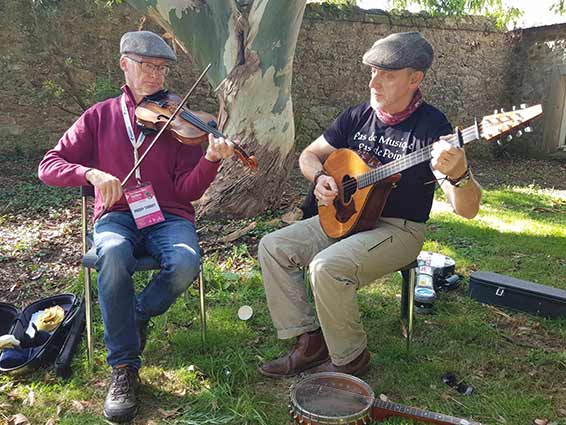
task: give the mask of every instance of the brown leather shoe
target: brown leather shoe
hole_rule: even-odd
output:
[[[370,367],[371,356],[369,352],[366,348],[358,357],[349,363],[345,365],[337,366],[333,364],[331,360],[329,360],[316,368],[313,372],[337,372],[344,373],[360,377],[369,371]]]
[[[305,333],[299,336],[292,350],[286,355],[282,357],[264,364],[258,368],[259,373],[265,376],[273,378],[280,378],[294,376],[306,370],[317,366],[327,361],[329,358],[328,350],[321,331],[319,328],[318,332],[310,333]]]

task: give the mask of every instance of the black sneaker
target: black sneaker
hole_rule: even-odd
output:
[[[103,413],[105,418],[112,422],[126,422],[132,420],[137,411],[136,391],[139,379],[137,370],[129,365],[113,367],[112,371],[111,382],[109,390],[104,403]]]

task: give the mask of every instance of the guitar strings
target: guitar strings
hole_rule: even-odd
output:
[[[391,162],[368,172],[352,178],[343,185],[344,191],[356,188],[360,189],[395,174],[412,166],[425,161],[431,158],[430,153],[432,149],[432,144],[422,149],[411,153],[396,161]],[[462,135],[465,144],[476,138],[476,127],[472,126],[462,130]],[[452,134],[447,141],[450,143],[457,141],[457,135]],[[480,132],[484,124],[479,124]]]

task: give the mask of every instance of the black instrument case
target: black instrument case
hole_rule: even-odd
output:
[[[469,296],[483,303],[512,309],[550,318],[566,317],[566,290],[560,289],[531,282],[492,272],[473,272],[470,277]]]
[[[41,344],[25,350],[25,360],[16,364],[7,365],[2,361],[5,356],[0,351],[0,373],[5,373],[13,375],[19,375],[28,373],[40,367],[52,364],[56,364],[56,372],[58,376],[66,377],[70,374],[69,367],[72,356],[84,327],[84,309],[82,299],[70,294],[60,294],[36,301],[21,310],[10,304],[0,302],[0,335],[11,334],[20,341],[28,328],[29,323],[34,313],[57,305],[61,306],[65,311],[64,319],[54,331],[50,332],[49,338]]]

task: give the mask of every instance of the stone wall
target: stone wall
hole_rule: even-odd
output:
[[[441,108],[455,125],[465,127],[473,124],[473,117],[491,113],[495,107],[509,107],[514,97],[525,97],[524,101],[537,98],[544,89],[544,83],[538,82],[535,91],[524,88],[525,94],[507,88],[517,83],[516,75],[521,69],[516,58],[524,52],[519,44],[531,38],[495,31],[484,18],[449,19],[433,18],[417,15],[395,17],[380,11],[365,12],[359,9],[340,9],[313,4],[308,6],[301,28],[294,64],[293,96],[297,133],[297,145],[301,147],[316,138],[343,109],[368,98],[369,69],[360,63],[362,54],[379,37],[398,31],[421,31],[435,47],[435,61],[425,80],[423,91],[427,100]],[[0,68],[4,77],[0,83],[0,98],[4,113],[0,115],[0,154],[7,155],[19,152],[28,152],[36,156],[55,144],[62,133],[82,110],[75,97],[89,104],[106,91],[113,94],[123,81],[117,63],[119,38],[124,31],[136,29],[141,15],[126,4],[107,10],[98,2],[83,0],[59,0],[55,18],[45,19],[33,10],[33,0],[5,0],[0,3],[0,36],[3,41],[0,54]],[[180,63],[168,78],[171,89],[179,93],[185,93],[200,71],[185,54],[180,54]],[[203,83],[192,97],[195,108],[212,112],[216,110],[216,101],[209,87]],[[54,81],[72,81],[65,88],[66,97],[56,100],[52,95],[57,88]],[[479,143],[471,147],[472,153],[485,154],[485,144]],[[529,62],[531,73],[535,73],[537,64]],[[144,28],[163,31],[147,23]]]

